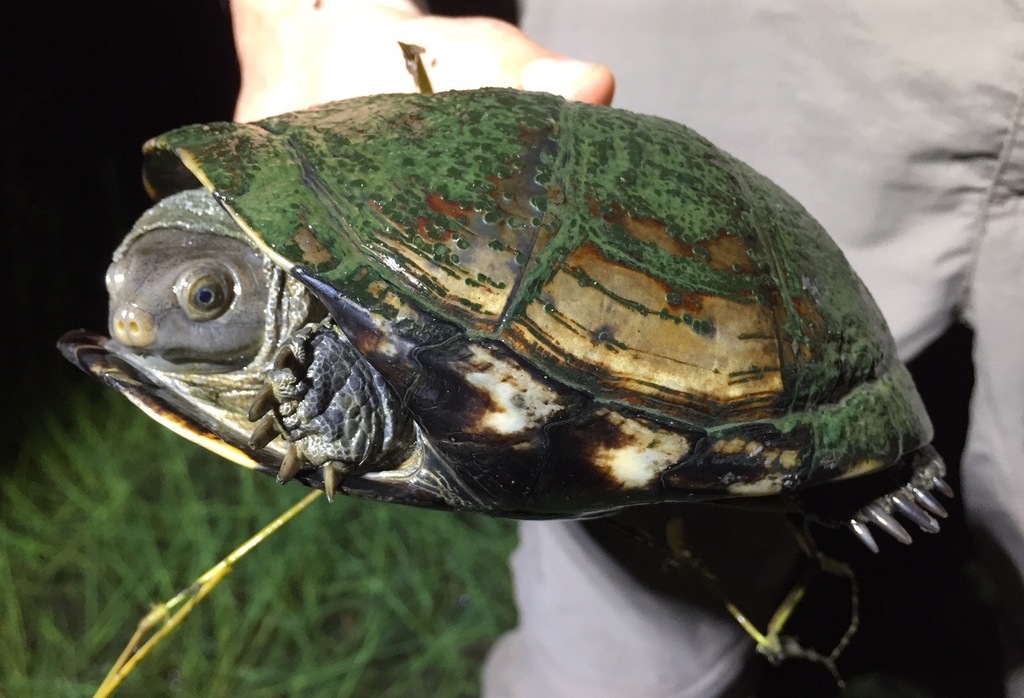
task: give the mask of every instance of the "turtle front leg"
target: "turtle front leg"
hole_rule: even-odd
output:
[[[329,318],[319,323],[306,325],[284,343],[278,353],[264,385],[249,407],[248,418],[257,423],[248,443],[255,449],[262,448],[280,435],[290,443],[277,476],[279,483],[290,481],[300,470],[309,467],[321,468],[326,495],[332,500],[342,476],[389,466],[392,456],[405,450],[409,443],[408,420],[384,379],[368,364]]]

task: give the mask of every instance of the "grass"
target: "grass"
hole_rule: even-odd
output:
[[[514,527],[508,522],[340,499],[329,505],[323,499],[251,554],[122,687],[118,695],[375,696],[475,696],[483,657],[493,638],[515,622],[506,559],[514,543]],[[33,423],[0,487],[0,695],[90,696],[150,605],[171,596],[305,493],[301,486],[282,487],[198,449],[149,421],[119,396],[92,385],[77,388]]]

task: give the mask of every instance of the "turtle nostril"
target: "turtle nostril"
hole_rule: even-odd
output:
[[[115,311],[111,327],[111,333],[117,340],[126,345],[136,347],[145,347],[153,343],[156,338],[156,326],[153,316],[145,311],[132,307],[123,307]]]

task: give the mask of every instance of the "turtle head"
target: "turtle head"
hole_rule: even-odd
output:
[[[205,190],[189,190],[164,199],[142,215],[117,251],[105,277],[110,299],[109,330],[112,338],[129,351],[152,360],[163,360],[167,369],[227,371],[251,363],[264,343],[267,308],[270,300],[267,279],[269,263],[247,240],[229,215]]]
[[[109,339],[87,330],[74,330],[62,337],[57,346],[70,361],[119,391],[161,424],[243,466],[276,473],[285,449],[279,444],[254,449],[247,444],[252,428],[246,410],[263,384],[281,343],[301,326],[324,315],[300,281],[293,279],[261,252],[215,195],[200,188],[169,195],[141,215],[116,251],[105,278],[109,294]]]

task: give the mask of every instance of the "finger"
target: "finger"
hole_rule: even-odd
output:
[[[521,75],[521,84],[524,90],[547,92],[559,95],[572,100],[605,105],[610,104],[614,93],[614,76],[606,66],[563,58],[544,57],[532,61],[525,66]]]

